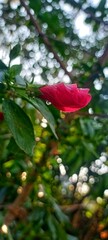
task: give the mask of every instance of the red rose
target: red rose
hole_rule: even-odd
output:
[[[0,112],[0,122],[4,120],[4,116],[3,112]]]
[[[89,89],[87,88],[79,88],[78,89],[77,84],[69,84],[65,85],[64,83],[57,83],[59,84],[50,85],[41,87],[40,90],[40,98],[41,98],[48,101],[52,103],[56,108],[65,112],[74,112],[84,107],[89,103],[91,99],[91,95],[89,93]]]

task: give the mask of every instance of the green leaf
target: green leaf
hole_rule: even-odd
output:
[[[82,140],[82,143],[87,150],[91,153],[97,158],[99,157],[96,151],[95,150],[94,144],[90,142],[85,142],[87,141]]]
[[[68,240],[78,240],[78,238],[71,235],[68,235]]]
[[[11,61],[17,57],[18,57],[18,56],[20,52],[20,48],[21,50],[20,45],[21,44],[18,44],[16,45],[11,49],[10,54],[10,61]]]
[[[63,222],[60,223],[56,218],[54,215],[50,215],[50,218],[48,220],[48,226],[50,230],[51,234],[51,236],[54,236],[50,239],[56,240],[54,239],[61,240],[61,239],[64,240],[68,240],[67,236],[68,238],[66,231],[65,232]]]
[[[58,238],[56,239],[61,240],[61,239],[64,240],[68,240],[66,232],[64,228],[63,226],[62,228],[62,225],[58,223],[57,224],[56,226],[57,230],[57,234]]]
[[[26,82],[25,81],[21,76],[17,75],[15,78],[17,84],[20,85],[26,86]]]
[[[7,70],[7,66],[0,60],[0,70],[5,71],[3,70]]]
[[[7,147],[7,149],[9,153],[10,154],[14,154],[16,157],[17,155],[21,157],[22,154],[24,157],[24,151],[22,151],[16,143],[14,138],[12,136],[10,140],[10,141]]]
[[[4,81],[5,77],[5,72],[4,71],[0,71],[0,83],[2,83]]]
[[[102,12],[104,10],[106,2],[106,0],[101,0],[99,3],[98,7],[97,5],[97,10]]]
[[[6,93],[6,88],[5,84],[3,84],[0,80],[0,102],[1,104],[4,97],[5,91]]]
[[[49,125],[56,138],[58,139],[57,135],[55,131],[56,125],[54,118],[52,114],[49,110],[48,108],[41,99],[37,98],[36,99],[32,99],[30,100],[32,104],[33,105],[38,109],[48,122]]]
[[[38,0],[35,2],[34,0],[30,0],[30,8],[32,8],[35,12],[39,12],[41,9],[41,2],[42,1]]]
[[[20,74],[20,73],[22,69],[22,65],[20,64],[18,65],[13,65],[10,69],[10,73],[14,76]]]
[[[23,93],[24,94],[18,93],[31,104],[37,109],[40,111],[40,112],[45,118],[47,120],[50,127],[53,133],[58,140],[58,137],[55,131],[56,125],[55,120],[52,114],[49,110],[48,108],[41,99],[37,98],[36,99],[28,98],[28,97],[27,95]]]
[[[52,200],[53,209],[54,207],[55,214],[59,221],[65,224],[68,223],[69,223],[69,219],[68,219],[67,215],[64,214],[60,208],[58,204],[57,204],[53,201]]]
[[[58,239],[57,238],[57,233],[55,223],[54,219],[55,220],[53,215],[49,214],[48,217],[47,221],[48,225],[49,228],[53,239],[54,240]]]
[[[5,119],[9,128],[12,133],[15,140],[17,144],[26,154],[31,155],[33,154],[33,149],[35,145],[35,141],[33,127],[31,122],[29,118],[26,114],[16,103],[11,100],[7,100],[6,98],[3,103],[3,110]]]
[[[2,95],[5,91],[6,87],[1,81],[0,84],[0,95],[2,92]]]
[[[4,188],[0,188],[0,203],[1,205],[4,200],[6,195],[7,189],[7,187],[2,187]]]

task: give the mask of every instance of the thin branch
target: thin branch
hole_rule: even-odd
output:
[[[8,227],[11,223],[12,222],[17,218],[20,218],[18,217],[23,218],[26,214],[26,210],[23,208],[22,207],[27,198],[31,191],[33,187],[33,183],[29,183],[23,187],[21,194],[18,195],[18,196],[13,203],[9,205],[7,215],[5,216],[4,225],[5,223]]]
[[[102,21],[104,20],[99,17],[96,17],[94,13],[92,12],[93,11],[86,8],[83,8],[82,2],[81,4],[79,0],[79,2],[74,1],[76,0],[70,0],[72,1],[68,0],[65,2],[67,2],[73,6],[73,7],[78,8],[78,9],[83,11],[84,13],[88,14],[91,18],[92,19],[97,23],[102,24],[105,26],[108,26],[108,21]]]
[[[82,204],[78,203],[70,205],[64,205],[60,206],[61,210],[66,213],[73,213],[80,209],[84,209],[83,208]]]
[[[106,44],[103,55],[99,58],[99,62],[102,67],[108,60],[108,44]]]
[[[74,74],[73,76],[72,72],[68,72],[65,65],[61,60],[59,56],[55,50],[54,49],[52,45],[51,46],[50,38],[42,32],[41,28],[38,22],[35,18],[31,12],[31,11],[28,6],[25,2],[25,0],[20,0],[21,5],[24,7],[27,13],[30,18],[31,21],[39,35],[42,39],[48,50],[53,53],[54,57],[60,65],[60,67],[64,70],[65,74],[67,74],[71,80],[74,80]],[[84,87],[88,87],[92,85],[94,80],[97,78],[99,73],[98,64],[95,64],[93,67],[93,69],[89,77],[88,76],[88,80],[84,85]],[[108,58],[108,44],[105,48],[103,55],[99,58],[97,63],[99,63],[102,67],[105,64]],[[82,6],[80,6],[80,9],[84,10],[84,11],[86,10],[82,9]]]
[[[89,229],[88,230],[83,236],[82,240],[89,240],[94,239],[97,233],[97,232],[99,221],[100,220],[98,214],[99,216],[98,209],[96,213],[94,213],[94,215],[91,219],[89,225]]]
[[[34,170],[29,173],[28,178],[28,183],[26,185],[22,187],[22,191],[16,198],[13,203],[10,204],[7,208],[7,213],[4,219],[4,224],[8,226],[16,219],[22,219],[26,217],[27,215],[27,211],[25,207],[24,209],[24,203],[25,203],[33,188],[36,180],[38,176],[38,173],[34,166]],[[37,169],[39,169],[43,166],[45,165],[45,161],[47,161],[47,157],[49,153],[53,147],[52,144],[52,140],[47,146],[46,152],[40,157],[39,162],[37,165]]]
[[[97,113],[93,113],[91,114],[87,112],[77,112],[75,113],[67,113],[65,118],[67,122],[68,121],[71,121],[71,119],[77,116],[86,117],[90,117],[88,118],[92,117],[95,118],[95,117],[99,118],[108,119],[108,114]]]
[[[63,44],[65,48],[65,46],[67,46],[71,49],[69,50],[73,49],[78,52],[80,47],[81,51],[85,53],[86,53],[86,54],[91,56],[94,57],[94,53],[92,53],[88,50],[83,47],[82,45],[79,47],[79,45],[77,45],[73,47],[72,43],[66,43],[66,42],[56,38],[57,37],[49,36],[45,34],[45,37],[46,35],[48,39],[53,41],[54,42],[58,42],[56,43]]]
[[[105,25],[103,26],[108,26],[108,21],[103,21],[100,17],[96,17],[93,12],[87,9],[80,8],[82,9],[81,10],[85,12],[86,14],[90,14],[88,15],[97,23]]]
[[[108,114],[100,114],[96,113],[90,114],[85,112],[81,112],[77,115],[84,116],[93,117],[94,118],[95,117],[108,119]]]
[[[49,51],[53,53],[54,57],[60,65],[61,67],[64,71],[66,75],[68,75],[71,80],[72,80],[72,78],[73,76],[71,72],[68,72],[65,65],[61,60],[57,53],[53,48],[53,47],[50,42],[48,38],[42,31],[40,26],[38,22],[32,14],[29,8],[25,2],[25,0],[20,0],[21,5],[24,7],[27,13],[30,18],[31,21],[34,26],[36,31],[37,31],[39,35],[42,39],[44,43],[48,49]]]

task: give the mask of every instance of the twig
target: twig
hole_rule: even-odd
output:
[[[67,113],[65,116],[65,120],[69,122],[73,119],[72,118],[79,116],[80,118],[80,116],[83,117],[89,117],[90,119],[90,117],[94,118],[98,117],[96,118],[108,119],[108,114],[96,113],[89,114],[88,112],[78,112],[74,113]]]
[[[74,8],[74,6],[80,10],[81,10],[87,14],[94,20],[95,20],[95,22],[102,24],[105,26],[108,26],[108,21],[102,21],[104,20],[99,17],[96,17],[94,13],[92,12],[93,11],[86,8],[83,8],[82,2],[81,4],[79,0],[79,2],[77,2],[74,0],[73,0],[70,2],[70,0],[68,0],[66,1],[70,3],[69,4],[71,4]]]
[[[77,45],[73,47],[72,43],[66,43],[66,42],[56,38],[57,37],[51,36],[46,35],[48,39],[53,41],[54,42],[58,42],[56,43],[63,44],[65,48],[65,46],[67,46],[71,49],[73,49],[78,52],[79,50],[79,45]],[[91,53],[89,50],[85,49],[81,44],[80,48],[82,52],[86,53],[86,54],[91,56],[94,57],[94,53]]]
[[[21,5],[24,7],[27,13],[30,18],[31,21],[39,35],[43,40],[44,44],[45,44],[49,51],[53,53],[54,57],[60,65],[63,70],[64,70],[65,74],[67,74],[72,81],[72,79],[73,76],[71,72],[68,72],[65,65],[61,60],[57,53],[53,48],[48,38],[42,31],[40,26],[38,22],[35,18],[31,13],[30,9],[29,8],[25,2],[24,0],[20,0]]]
[[[9,204],[7,215],[5,217],[4,224],[6,224],[6,226],[9,226],[12,221],[16,218],[17,218],[22,215],[22,216],[26,214],[24,207],[23,209],[22,206],[26,200],[31,191],[33,187],[33,183],[28,183],[28,184],[24,186],[20,195],[18,195],[18,196],[15,200],[10,206]]]
[[[44,43],[50,52],[51,51],[53,53],[54,57],[60,65],[63,70],[64,70],[65,74],[67,74],[72,81],[74,78],[73,74],[71,73],[73,72],[68,72],[65,65],[61,60],[57,53],[53,48],[51,44],[49,39],[51,39],[48,36],[43,33],[40,26],[38,22],[32,14],[28,6],[25,2],[24,0],[20,0],[21,4],[25,9],[28,15],[29,16],[31,21],[39,35],[43,40]],[[93,82],[98,75],[99,71],[97,68],[97,64],[96,66],[93,66],[93,70],[89,77],[88,76],[88,80],[85,84],[84,87],[89,87]],[[106,45],[103,55],[99,58],[98,63],[102,66],[104,65],[108,58],[108,45]],[[84,12],[85,11],[87,10],[82,9],[82,6],[80,6],[80,10],[81,8]],[[93,14],[90,12],[88,13],[92,15],[93,18]],[[99,19],[98,20],[99,22]]]
[[[94,20],[95,20],[95,22],[102,24],[105,26],[108,26],[108,21],[103,21],[100,17],[96,17],[93,12],[87,9],[85,9],[81,8],[81,10],[85,12],[87,15],[88,13],[90,17]]]
[[[60,206],[61,210],[66,213],[73,213],[80,209],[84,208],[83,207],[80,203],[75,203],[77,204],[68,205],[64,205]]]
[[[107,60],[108,62],[108,44],[106,44],[103,55],[99,58],[99,62],[102,67],[106,62]]]
[[[98,211],[97,211],[92,218],[89,224],[89,228],[87,232],[88,233],[84,233],[82,240],[89,240],[94,239],[97,233],[99,219],[98,215]]]
[[[78,115],[80,116],[84,116],[93,117],[104,118],[108,119],[108,114],[104,114],[100,113],[101,114],[96,113],[90,114],[86,112],[79,112]]]
[[[27,211],[23,206],[31,192],[34,186],[36,179],[38,175],[38,173],[34,166],[34,170],[30,172],[30,173],[27,180],[28,180],[28,183],[24,186],[22,187],[22,191],[16,198],[13,203],[10,204],[7,208],[7,213],[4,220],[4,224],[7,226],[9,226],[14,220],[18,218],[18,219],[22,219],[26,217],[27,215]],[[40,158],[40,160],[38,164],[37,165],[37,169],[40,168],[45,165],[45,160],[47,160],[47,154],[49,154],[49,148],[51,151],[51,142],[48,143],[46,151]],[[29,181],[33,180],[32,181],[32,182]]]

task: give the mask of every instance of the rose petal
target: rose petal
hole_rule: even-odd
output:
[[[59,83],[57,84],[44,86],[40,88],[40,98],[47,100],[53,104],[57,109],[67,112],[73,112],[78,110],[86,106],[91,100],[91,95],[89,94],[89,90],[88,88],[82,89],[84,88],[79,88],[78,89],[77,84],[69,84],[65,85],[64,83]]]

